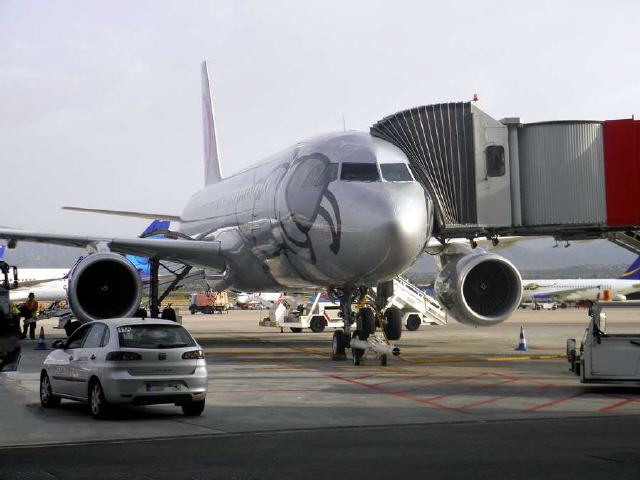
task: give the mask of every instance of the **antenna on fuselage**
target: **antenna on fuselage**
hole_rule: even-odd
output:
[[[220,164],[220,160],[215,123],[214,109],[210,87],[209,75],[206,61],[202,62],[202,107],[203,123],[204,145],[204,160],[205,186],[219,182],[222,178]]]

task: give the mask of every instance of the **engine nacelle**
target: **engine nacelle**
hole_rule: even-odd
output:
[[[77,319],[83,323],[101,319],[133,316],[140,305],[142,293],[142,283],[138,271],[125,257],[114,253],[95,253],[84,258],[70,272],[68,282],[68,297],[70,306]]]
[[[520,304],[522,293],[522,282],[520,274],[513,264],[506,259],[493,253],[482,252],[450,256],[436,279],[435,286],[436,297],[451,316],[461,323],[474,326],[490,326],[503,322]]]

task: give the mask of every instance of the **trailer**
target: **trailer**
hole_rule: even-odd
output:
[[[640,333],[608,333],[606,326],[606,313],[601,311],[601,306],[597,304],[590,309],[590,322],[583,338],[579,350],[575,339],[567,339],[567,357],[570,364],[570,370],[580,377],[581,383],[629,383],[633,384],[640,383]]]
[[[227,292],[207,291],[209,292],[199,292],[191,294],[189,310],[192,314],[199,312],[206,314],[221,313],[228,313],[228,311],[231,306]]]
[[[320,293],[317,293],[312,301],[300,302],[292,296],[286,296],[277,301],[269,310],[269,316],[259,322],[259,326],[280,328],[281,332],[285,328],[289,328],[291,332],[300,333],[304,329],[310,329],[315,333],[319,333],[323,331],[327,328],[341,328],[344,326],[343,321],[340,315],[340,307],[339,303],[324,299]]]

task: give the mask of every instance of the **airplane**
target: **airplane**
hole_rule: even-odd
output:
[[[90,248],[94,252],[83,259],[69,272],[69,303],[79,321],[131,316],[139,306],[143,288],[135,267],[122,254],[152,257],[219,272],[222,278],[216,289],[232,288],[241,291],[325,290],[339,299],[344,327],[335,331],[331,346],[333,360],[343,360],[354,332],[363,342],[381,325],[390,341],[401,338],[401,312],[396,308],[383,309],[392,293],[392,278],[406,270],[422,254],[434,232],[434,202],[423,186],[413,177],[406,154],[392,144],[367,132],[347,131],[316,136],[300,142],[248,168],[227,177],[222,176],[207,64],[202,62],[202,87],[205,173],[205,186],[193,195],[180,214],[77,207],[62,207],[70,210],[147,219],[162,219],[178,223],[180,239],[164,239],[97,237],[0,228],[0,238],[8,239],[10,248],[20,241],[33,241]],[[435,284],[438,300],[453,318],[462,323],[477,326],[495,325],[507,319],[519,305],[522,290],[520,274],[510,261],[496,254],[458,244],[444,245],[435,256],[441,270]],[[353,313],[352,303],[377,287],[375,304]],[[355,346],[351,353],[361,353]]]
[[[609,300],[618,301],[625,301],[628,295],[640,291],[640,255],[619,279],[571,279],[523,280],[523,289],[522,302],[534,302],[557,301],[563,303],[567,302]]]
[[[16,303],[27,301],[29,293],[33,292],[38,301],[53,302],[67,300],[68,276],[70,269],[52,268],[19,268],[18,287],[9,291],[10,301]],[[149,258],[127,255],[126,257],[134,266],[138,272],[143,282],[148,281],[150,276]],[[140,237],[159,238],[163,235],[151,235],[155,232],[168,230],[170,226],[170,221],[155,220],[142,233]],[[0,246],[0,261],[3,257],[6,246]],[[81,256],[77,261],[78,263],[85,257]]]

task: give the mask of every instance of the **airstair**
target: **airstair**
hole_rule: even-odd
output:
[[[398,308],[405,314],[418,314],[421,318],[423,324],[439,325],[443,325],[447,323],[447,315],[443,308],[435,299],[412,284],[409,280],[402,276],[396,276],[393,282],[393,294],[388,301],[387,307],[394,306]]]
[[[608,240],[615,244],[624,248],[640,256],[640,231],[628,230],[630,231],[618,232],[610,232],[608,235]]]

